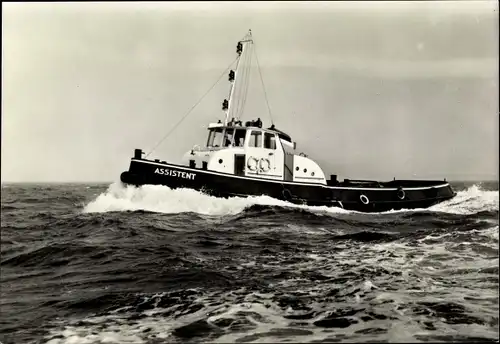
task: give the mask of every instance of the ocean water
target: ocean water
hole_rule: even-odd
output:
[[[456,198],[426,210],[398,211],[376,214],[365,214],[334,208],[299,206],[265,197],[218,199],[190,190],[173,190],[162,186],[124,187],[119,183],[109,185],[57,184],[3,184],[1,190],[1,259],[0,342],[5,343],[111,343],[232,342],[362,342],[499,341],[499,199],[498,182],[452,183],[458,194]]]

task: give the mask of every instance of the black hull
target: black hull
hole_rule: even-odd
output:
[[[380,212],[392,210],[426,208],[454,197],[456,194],[447,182],[441,181],[396,180],[384,183],[364,181],[355,181],[339,183],[333,186],[280,181],[273,181],[234,175],[143,159],[132,159],[129,170],[121,173],[121,181],[125,184],[138,186],[145,185],[163,185],[173,188],[191,188],[217,197],[254,196],[266,195],[278,199],[297,204],[303,204],[317,206],[331,206],[363,212]]]

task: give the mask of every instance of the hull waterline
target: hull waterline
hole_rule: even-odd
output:
[[[163,185],[172,188],[188,188],[200,191],[216,197],[234,197],[259,196],[264,195],[296,204],[335,207],[363,212],[380,212],[392,210],[426,208],[453,198],[456,194],[448,183],[444,181],[410,180],[395,180],[388,182],[360,181],[350,181],[338,182],[334,185],[322,185],[305,183],[268,180],[245,176],[241,176],[161,162],[134,158],[131,162],[129,170],[122,173],[120,179],[125,184],[137,186],[148,185]]]

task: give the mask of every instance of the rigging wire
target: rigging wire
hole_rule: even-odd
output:
[[[236,115],[238,111],[239,99],[240,99],[239,94],[241,91],[239,85],[239,81],[243,76],[244,69],[241,65],[245,62],[243,58],[242,60],[240,55],[240,59],[237,67],[241,69],[236,71],[235,82],[234,86],[235,88],[233,95],[233,96],[230,100],[232,104],[231,115],[231,117],[235,117],[235,113]]]
[[[237,57],[221,74],[218,78],[217,80],[203,96],[188,110],[180,120],[151,150],[145,157],[147,158],[172,132],[183,122],[194,109],[216,85],[231,67],[238,59],[240,57]]]
[[[240,120],[243,115],[244,109],[245,107],[248,94],[248,90],[250,82],[251,76],[252,55],[252,52],[249,52],[247,59],[247,72],[245,76],[245,81],[243,86],[244,88],[242,100],[242,103],[240,111],[238,114],[238,117]],[[253,44],[248,46],[249,51],[250,50]]]
[[[235,93],[236,98],[234,99],[235,103],[233,114],[234,116],[232,117],[238,117],[242,96],[243,87],[242,86],[245,79],[246,71],[246,61],[247,57],[246,46],[244,46],[243,51],[243,55],[244,53],[243,59],[240,60],[241,62],[240,66],[241,70],[241,72],[240,70],[241,75],[238,75],[239,84],[236,86],[238,86],[236,94]]]
[[[271,111],[268,100],[267,93],[265,89],[264,83],[261,71],[260,66],[257,55],[256,50],[256,46],[254,42],[254,53],[255,55],[258,68],[261,81],[265,97],[266,102],[268,109],[272,125],[274,125],[274,124]]]
[[[234,118],[235,117],[239,118],[239,113],[241,112],[241,108],[240,107],[242,103],[242,100],[244,88],[243,86],[246,79],[247,72],[247,68],[248,52],[247,54],[248,45],[246,45],[243,49],[243,53],[244,55],[242,60],[240,60],[242,63],[241,77],[237,78],[243,81],[237,86],[239,86],[236,93],[236,97],[235,101],[236,101],[234,114],[235,114]]]
[[[249,60],[251,61],[251,53],[247,52],[251,47],[253,45],[253,41],[251,34],[251,29],[240,41],[242,42],[251,43],[251,44],[245,44],[243,51],[244,57],[240,61],[243,65],[239,74],[242,74],[238,78],[238,80],[243,80],[237,85],[239,86],[235,91],[234,95],[236,99],[234,99],[235,103],[233,109],[232,114],[235,114],[232,117],[240,119],[243,112],[246,99],[246,94],[248,87],[248,83],[249,81],[247,77],[250,72],[250,67],[248,66]]]

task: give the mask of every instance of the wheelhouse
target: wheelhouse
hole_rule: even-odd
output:
[[[267,129],[250,126],[227,126],[218,123],[212,124],[208,127],[209,132],[206,145],[206,148],[211,149],[218,149],[232,147],[247,147],[271,149],[276,149],[277,145],[281,142],[289,146],[295,146],[290,137],[286,134],[276,129]]]
[[[218,149],[222,147],[243,147],[247,132],[247,128],[243,127],[223,126],[218,126],[216,127],[209,127],[209,135],[208,135],[206,147],[210,149]]]

